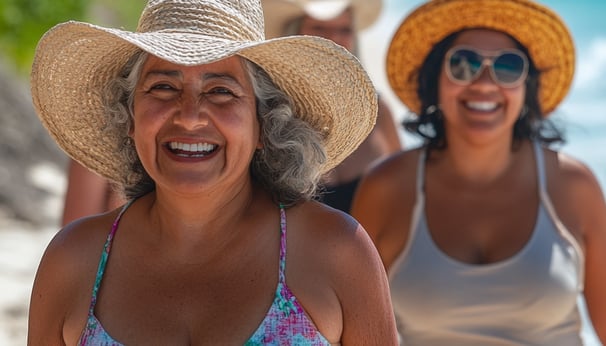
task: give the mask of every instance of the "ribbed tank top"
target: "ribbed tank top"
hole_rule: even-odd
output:
[[[420,155],[417,174],[416,200],[407,244],[390,269],[389,276],[392,299],[402,342],[406,346],[473,345],[491,346],[502,345],[536,345],[565,346],[582,345],[581,335],[581,320],[577,304],[578,298],[583,289],[584,263],[584,254],[578,243],[558,218],[546,190],[543,154],[541,147],[535,142],[534,149],[538,175],[540,203],[533,233],[522,249],[510,258],[494,263],[479,265],[468,264],[456,260],[441,251],[433,241],[427,225],[425,210],[424,182],[425,152]]]

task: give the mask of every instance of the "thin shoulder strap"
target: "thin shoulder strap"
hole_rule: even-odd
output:
[[[428,149],[425,148],[420,151],[417,166],[416,189],[417,199],[419,196],[423,196],[424,175],[425,171],[425,163]]]
[[[107,260],[110,252],[114,237],[116,232],[121,218],[127,208],[131,205],[134,200],[129,200],[123,207],[118,215],[114,221],[110,232],[108,236],[104,245],[104,249],[101,256],[99,263],[95,281],[93,289],[92,294],[91,300],[89,308],[89,315],[92,315],[96,304],[98,291],[101,284],[106,266]]]
[[[416,176],[416,192],[415,201],[412,212],[408,235],[405,246],[396,258],[392,264],[389,272],[388,273],[390,280],[392,275],[397,272],[400,265],[407,257],[411,249],[412,244],[417,236],[419,223],[423,221],[424,217],[424,206],[425,202],[424,187],[425,163],[428,149],[426,147],[420,149],[417,163]]]
[[[284,206],[280,203],[280,248],[279,271],[279,282],[285,284],[285,275],[286,253],[286,233],[287,229],[286,224],[286,215]]]
[[[541,195],[546,194],[546,181],[545,172],[544,157],[542,149],[538,141],[533,141],[533,145],[536,162],[537,171],[538,175],[538,181]]]
[[[579,255],[580,264],[580,268],[584,268],[585,258],[584,252],[582,247],[577,240],[563,223],[559,217],[552,202],[547,189],[547,185],[546,170],[543,149],[538,141],[534,141],[533,143],[537,167],[540,198],[544,207],[555,226],[558,233],[575,248],[576,253]],[[580,269],[578,277],[578,287],[581,291],[584,286],[584,270]]]

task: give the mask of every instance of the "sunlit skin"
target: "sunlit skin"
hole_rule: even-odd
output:
[[[222,189],[228,186],[241,186],[250,180],[248,166],[255,149],[260,148],[259,135],[259,125],[255,112],[255,99],[251,83],[240,57],[233,57],[211,64],[189,67],[178,65],[150,56],[143,67],[140,79],[136,87],[134,103],[134,128],[131,134],[144,167],[157,184],[158,190],[166,186],[185,194],[195,194],[207,188]],[[185,155],[185,152],[172,150],[168,144],[172,142],[191,144],[203,143],[211,145],[213,149],[198,156]]]
[[[511,141],[511,134],[513,125],[520,114],[524,103],[526,88],[524,83],[512,88],[500,87],[492,78],[489,69],[485,66],[480,76],[469,85],[460,85],[453,82],[447,77],[443,64],[439,79],[439,104],[444,117],[446,131],[449,145],[457,145],[458,141],[482,145],[496,140],[503,141]],[[518,48],[513,40],[508,36],[499,32],[479,29],[466,31],[460,34],[454,42],[453,46],[463,45],[470,46],[483,51],[494,52],[507,48]],[[474,102],[486,102],[495,103],[495,107],[489,110],[480,109],[472,107]]]

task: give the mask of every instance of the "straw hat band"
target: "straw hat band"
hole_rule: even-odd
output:
[[[264,37],[264,33],[258,29],[263,27],[263,18],[262,13],[258,13],[258,6],[250,7],[250,1],[242,1],[232,0],[228,7],[220,2],[214,2],[209,6],[201,7],[192,2],[178,2],[179,6],[175,6],[174,1],[150,1],[143,11],[138,25],[137,32],[154,32],[167,30],[173,32],[195,32],[202,35],[206,35],[233,40],[248,41],[261,41]],[[241,12],[234,12],[234,6],[242,9]]]
[[[408,108],[418,114],[421,106],[417,93],[418,85],[418,73],[425,59],[433,47],[448,35],[467,29],[478,28],[490,29],[506,33],[514,38],[527,48],[531,58],[541,73],[539,83],[539,101],[545,115],[553,111],[566,95],[570,87],[574,73],[575,58],[573,41],[568,30],[557,15],[541,5],[525,0],[433,0],[418,8],[410,14],[395,33],[388,51],[386,64],[388,79],[394,91]]]

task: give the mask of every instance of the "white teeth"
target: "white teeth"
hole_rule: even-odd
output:
[[[215,149],[216,145],[211,144],[207,143],[192,143],[170,142],[168,147],[173,150],[178,150],[195,153],[200,152],[209,152]]]
[[[466,106],[471,109],[481,111],[490,111],[494,110],[498,107],[498,103],[494,102],[468,102],[467,101]]]

